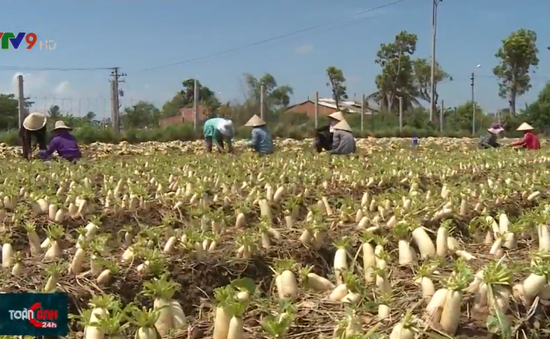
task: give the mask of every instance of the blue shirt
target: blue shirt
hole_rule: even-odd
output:
[[[273,141],[270,133],[266,126],[261,126],[252,128],[252,138],[249,143],[249,147],[253,148],[257,152],[261,154],[271,154],[274,150]]]

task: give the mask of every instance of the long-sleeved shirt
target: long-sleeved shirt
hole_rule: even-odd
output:
[[[77,142],[76,138],[68,131],[61,131],[51,139],[47,150],[40,152],[40,156],[44,159],[49,159],[55,151],[59,156],[63,158],[71,161],[76,159],[80,159],[82,155]]]
[[[500,145],[497,141],[497,135],[489,132],[484,136],[486,137],[481,138],[479,142],[479,147],[483,149],[492,148],[496,148],[500,146]]]
[[[43,128],[37,131],[29,131],[22,127],[19,130],[18,134],[20,143],[22,147],[23,153],[23,158],[29,159],[32,154],[32,137],[36,138],[38,146],[40,150],[47,150],[46,131],[46,125]]]
[[[337,155],[351,154],[356,151],[356,143],[353,134],[350,132],[342,130],[335,130],[333,136],[333,140],[331,154],[339,154]]]
[[[317,152],[321,152],[324,148],[326,151],[330,151],[332,147],[333,133],[330,131],[331,127],[327,125],[318,129],[317,128],[315,139],[315,145]]]
[[[526,132],[523,139],[514,143],[513,143],[509,146],[521,146],[526,149],[533,150],[537,150],[541,148],[540,143],[540,142],[537,136],[531,132]]]
[[[257,152],[262,155],[269,154],[273,153],[274,149],[272,137],[268,129],[264,125],[259,127],[254,127],[252,130],[252,137],[249,143],[249,147],[253,148]]]
[[[221,142],[226,141],[229,145],[231,147],[232,138],[228,136],[223,136],[219,130],[218,125],[224,122],[224,118],[212,118],[207,120],[204,124],[203,129],[203,136],[206,138],[212,138],[213,142],[216,146],[220,146]]]

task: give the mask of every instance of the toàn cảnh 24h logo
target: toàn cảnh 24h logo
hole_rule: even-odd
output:
[[[68,309],[69,299],[67,293],[25,293],[0,293],[0,335],[17,336],[66,336],[68,333]]]
[[[39,302],[35,302],[30,308],[21,310],[9,310],[10,320],[22,320],[27,321],[33,326],[39,328],[57,328],[57,324],[58,314],[57,310],[42,309],[42,304]]]
[[[38,46],[40,50],[55,50],[58,44],[53,40],[46,40],[38,41],[38,37],[37,34],[30,32],[32,33],[18,32],[17,35],[12,32],[0,32],[0,48],[3,50],[10,50],[10,44],[13,49],[17,50],[22,44],[28,50],[32,50],[36,46]]]

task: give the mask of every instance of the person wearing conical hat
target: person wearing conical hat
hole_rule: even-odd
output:
[[[232,121],[227,119],[217,117],[209,119],[204,123],[203,130],[203,135],[207,152],[212,152],[213,145],[216,145],[218,151],[222,152],[224,149],[224,142],[226,142],[228,146],[228,151],[233,153],[232,140],[234,134]]]
[[[50,142],[48,149],[39,153],[40,157],[44,160],[49,160],[56,151],[60,157],[73,163],[82,157],[76,138],[69,132],[73,130],[62,121],[56,121],[52,132],[54,136]]]
[[[316,149],[320,154],[323,150],[330,151],[332,146],[333,130],[333,126],[339,122],[345,119],[343,113],[339,111],[333,113],[328,116],[328,124],[318,129],[317,128],[314,144]]]
[[[250,142],[248,143],[248,147],[252,148],[256,152],[262,155],[272,154],[274,150],[273,142],[271,134],[267,128],[266,123],[258,115],[253,115],[244,126],[252,127],[251,138]]]
[[[500,145],[497,141],[498,137],[504,130],[500,125],[496,124],[487,129],[487,134],[479,140],[479,148],[482,149],[496,148],[500,147]]]
[[[523,122],[516,130],[524,132],[524,139],[520,140],[509,145],[509,147],[518,147],[520,146],[526,149],[531,150],[537,150],[541,148],[539,138],[533,133],[534,129],[530,124]]]
[[[355,139],[352,133],[352,130],[346,120],[342,120],[333,126],[334,130],[332,147],[330,153],[336,155],[345,155],[355,153],[356,149],[356,144]]]
[[[28,115],[23,121],[22,126],[20,126],[18,133],[19,140],[22,147],[23,157],[30,161],[32,154],[32,139],[34,138],[36,141],[40,150],[46,150],[47,146],[47,133],[46,129],[47,117],[43,114],[39,112],[35,112]]]

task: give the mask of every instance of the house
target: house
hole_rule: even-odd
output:
[[[160,127],[167,127],[173,125],[177,125],[185,123],[193,123],[193,116],[194,110],[191,106],[190,108],[180,108],[180,116],[174,116],[160,119],[159,122]],[[198,107],[198,119],[199,125],[203,121],[209,118],[209,114],[207,109],[204,106],[200,105]]]
[[[183,117],[181,116],[171,116],[173,117],[168,117],[159,119],[159,123],[160,127],[165,128],[174,125],[178,125],[183,124]]]
[[[302,102],[288,107],[286,112],[302,113],[306,114],[309,118],[314,118],[315,114],[315,102],[309,99]],[[319,116],[327,116],[339,110],[338,109],[333,98],[319,98],[318,104],[319,110]],[[361,103],[354,100],[347,100],[342,102],[340,106],[342,109],[346,109],[348,113],[353,114],[360,114],[361,110]],[[365,114],[372,114],[377,111],[370,108],[366,108]]]

